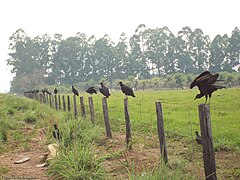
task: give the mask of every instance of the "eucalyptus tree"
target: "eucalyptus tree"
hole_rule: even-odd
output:
[[[177,42],[175,37],[173,33],[166,27],[166,26],[162,28],[162,30],[166,36],[167,37],[166,39],[167,47],[166,54],[164,60],[164,66],[163,64],[165,74],[172,74],[176,72],[176,44]]]
[[[82,81],[81,82],[88,80],[87,75],[88,74],[87,69],[84,68],[87,66],[85,66],[87,58],[88,48],[86,35],[87,34],[78,32],[75,37],[77,44],[77,55],[76,59],[73,63],[73,64],[76,68],[77,75],[75,76],[76,82]]]
[[[70,37],[64,40],[59,39],[55,42],[58,42],[59,40],[59,44],[57,46],[57,50],[58,51],[54,52],[53,59],[52,72],[53,72],[56,83],[66,83],[70,84],[78,82],[79,69],[80,65],[79,60],[79,55],[80,47],[79,49],[80,43],[79,38],[75,36],[76,37]],[[61,36],[56,36],[57,38],[61,38]]]
[[[12,68],[11,72],[15,74],[15,75],[11,84],[14,87],[10,90],[14,90],[16,92],[18,92],[23,91],[27,89],[32,89],[36,86],[41,84],[44,83],[44,72],[40,62],[42,53],[38,48],[34,42],[22,29],[19,29],[10,37],[9,42],[10,42],[9,49],[10,53],[9,54],[10,58],[7,61],[8,65],[12,66]]]
[[[190,45],[189,44],[189,39],[192,33],[192,31],[190,27],[186,26],[187,27],[184,27],[179,31],[175,40],[176,41],[175,48],[176,66],[177,71],[181,73],[193,73],[193,60],[189,52]]]
[[[194,31],[189,38],[190,52],[191,57],[192,55],[193,61],[193,65],[194,73],[198,74],[209,68],[209,46],[210,40],[209,36],[205,35],[204,34],[201,29],[195,29]]]
[[[52,52],[51,41],[51,37],[49,35],[45,34],[44,35],[33,38],[33,41],[34,45],[38,52],[38,54],[35,58],[38,68],[38,69],[42,69],[42,72],[44,76],[48,76],[50,71],[51,60],[52,58],[51,56]]]
[[[238,27],[234,27],[236,28],[232,31],[232,34],[230,38],[229,39],[229,43],[226,52],[226,57],[227,57],[226,61],[225,61],[223,66],[223,70],[230,72],[233,71],[232,68],[240,63],[240,29],[239,31]]]
[[[50,68],[47,79],[47,83],[51,85],[56,84],[60,84],[64,78],[62,73],[61,68],[60,54],[58,54],[59,52],[58,53],[61,44],[63,40],[62,34],[54,34],[54,37],[51,42],[51,51],[50,56],[51,54]]]
[[[167,27],[162,27],[164,28],[159,28],[153,29],[148,31],[150,35],[146,43],[147,47],[145,54],[147,59],[150,61],[154,69],[153,71],[157,71],[158,76],[165,75],[165,74],[174,72],[174,50],[173,43],[174,35],[169,31]]]
[[[140,24],[135,31],[135,38],[132,38],[132,43],[134,42],[133,40],[135,39],[137,41],[135,45],[135,50],[137,50],[138,43],[141,50],[141,53],[139,50],[139,58],[136,59],[137,67],[137,76],[139,76],[142,78],[149,78],[150,76],[150,62],[145,55],[146,47],[147,49],[147,45],[146,43],[150,35],[149,32],[149,30],[147,29],[145,24]],[[135,56],[137,53],[136,51],[136,53]],[[132,60],[133,62],[133,59]]]
[[[84,66],[85,72],[85,76],[86,80],[92,80],[94,81],[98,79],[97,71],[98,71],[97,63],[97,59],[95,58],[96,52],[94,46],[96,42],[96,39],[94,35],[91,36],[91,37],[87,39],[86,45],[85,48],[86,52],[85,57],[86,57],[85,62],[85,68]]]
[[[110,37],[106,34],[101,38],[96,41],[93,48],[94,48],[94,56],[97,68],[96,73],[97,76],[93,79],[100,80],[101,78],[105,78],[108,79],[111,84],[116,75],[116,68],[117,62],[116,64],[116,59],[114,56],[114,43],[112,42]]]
[[[12,73],[16,73],[16,75],[23,73],[31,73],[36,69],[38,69],[36,58],[38,55],[38,51],[35,46],[34,48],[34,43],[30,37],[28,37],[26,33],[22,29],[18,29],[10,38],[9,40],[10,42],[9,48],[10,52],[9,54],[10,58],[7,61],[9,66],[10,65],[13,67],[11,71]]]
[[[210,52],[209,65],[209,70],[214,73],[222,71],[224,62],[226,60],[225,55],[227,44],[227,43],[226,39],[225,39],[219,35],[217,35],[210,44],[210,49],[209,47]]]
[[[117,44],[114,48],[114,54],[116,61],[116,74],[118,79],[127,79],[127,75],[129,74],[128,69],[129,71],[129,60],[128,62],[129,55],[127,41],[126,43],[127,38],[125,34],[126,33],[122,33],[119,38],[119,40]]]
[[[140,36],[135,34],[130,38],[129,42],[130,50],[129,59],[129,63],[127,67],[127,74],[128,78],[130,76],[138,77],[140,73],[142,64],[141,65],[142,61],[143,55],[141,48],[140,40]]]

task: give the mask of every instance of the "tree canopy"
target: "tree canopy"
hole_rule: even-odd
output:
[[[178,32],[176,36],[166,27],[153,29],[147,28],[144,24],[140,24],[136,29],[134,34],[128,39],[124,33],[121,34],[117,43],[114,43],[107,34],[97,40],[93,34],[90,38],[84,33],[77,32],[75,36],[64,39],[61,34],[55,34],[53,38],[46,34],[32,38],[27,35],[23,29],[18,29],[9,39],[9,54],[10,58],[6,61],[12,66],[12,72],[15,76],[11,84],[12,85],[11,92],[22,91],[25,89],[31,89],[42,84],[48,85],[61,84],[74,84],[80,82],[91,81],[99,83],[100,80],[104,79],[111,83],[117,79],[126,79],[134,77],[140,79],[148,79],[148,78],[165,76],[178,73],[187,73],[198,74],[205,70],[209,70],[214,73],[223,71],[232,72],[234,66],[239,65],[240,51],[240,30],[236,27],[229,38],[227,35],[222,36],[218,35],[211,41],[208,35],[205,35],[200,28],[193,30],[189,27],[184,27]]]

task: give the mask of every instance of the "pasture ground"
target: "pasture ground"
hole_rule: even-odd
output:
[[[204,175],[201,147],[194,142],[194,131],[199,129],[199,123],[197,109],[199,102],[204,102],[204,99],[196,101],[192,100],[197,91],[180,90],[182,91],[162,91],[136,92],[136,96],[141,98],[129,98],[129,106],[132,130],[132,150],[126,152],[124,128],[123,100],[124,96],[118,92],[112,92],[112,96],[108,99],[109,115],[112,129],[113,139],[105,139],[105,131],[99,132],[102,140],[96,144],[96,155],[105,159],[104,164],[107,179],[154,179],[158,176],[157,172],[161,172],[162,177],[180,177],[183,179],[203,179]],[[0,142],[0,178],[15,176],[19,176],[32,177],[40,179],[48,179],[46,175],[47,168],[38,168],[34,167],[39,163],[38,157],[47,152],[47,144],[51,142],[49,129],[52,125],[53,121],[58,121],[61,115],[49,109],[49,106],[40,105],[32,100],[28,100],[11,96],[0,95],[1,107],[1,126],[11,120],[7,133],[9,137],[7,143]],[[219,179],[240,179],[240,135],[239,131],[240,125],[238,116],[240,107],[240,89],[227,89],[225,90],[217,91],[213,96],[211,103],[211,114],[217,171],[217,175]],[[168,151],[169,163],[167,167],[160,163],[159,149],[159,145],[156,128],[155,101],[159,99],[162,102],[166,135],[166,139]],[[97,116],[97,125],[102,126],[101,95],[96,95],[94,98],[95,111]],[[23,164],[17,165],[12,162],[25,155],[30,156],[31,160]],[[27,122],[28,117],[36,117],[37,124]],[[87,98],[85,98],[85,103],[87,108]]]

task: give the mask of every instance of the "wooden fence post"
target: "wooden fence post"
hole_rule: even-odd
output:
[[[43,94],[43,103],[46,104],[46,96],[47,95]]]
[[[130,120],[128,108],[128,100],[126,97],[124,100],[124,111],[125,115],[126,131],[126,139],[127,147],[128,149],[132,149],[132,146],[130,142],[131,140],[131,133]]]
[[[167,163],[168,161],[167,151],[165,137],[164,127],[163,114],[162,109],[161,102],[158,102],[157,100],[156,105],[157,121],[158,137],[159,135],[160,148],[161,156],[163,153],[164,158],[164,162]]]
[[[215,158],[214,153],[214,149],[212,139],[212,131],[210,115],[210,109],[209,105],[204,104],[200,104],[198,107],[199,112],[199,116],[201,132],[202,141],[203,155],[204,164],[205,176],[206,180],[215,180],[217,179],[216,172]]]
[[[52,103],[52,108],[55,108],[54,97],[51,93],[49,96],[51,97],[51,103],[52,101],[51,105]]]
[[[91,96],[89,98],[88,96],[89,104],[91,119],[91,121],[94,125],[95,121],[95,116],[94,109],[93,100]]]
[[[102,103],[103,111],[104,119],[105,123],[106,131],[107,138],[112,138],[111,130],[109,121],[108,112],[107,102],[106,97],[103,97],[102,99]]]
[[[54,97],[55,103],[55,109],[58,110],[58,104],[57,95],[55,93]]]
[[[49,95],[46,95],[46,103],[50,102],[49,101]]]
[[[77,119],[78,118],[77,107],[76,99],[76,95],[73,95],[74,105],[74,117]]]
[[[62,95],[63,106],[63,110],[66,111],[66,104],[65,97],[66,96]]]
[[[38,100],[38,93],[35,92],[34,95],[34,99],[37,100]]]
[[[49,96],[49,100],[50,108],[54,107],[52,105],[52,98],[50,94]]]
[[[40,94],[40,98],[39,96],[40,100],[41,105],[43,102],[43,94]]]
[[[58,96],[58,107],[60,111],[61,109],[61,99],[59,94]]]
[[[67,99],[68,111],[71,111],[70,102],[70,97],[71,96],[67,95]]]
[[[83,96],[80,97],[80,101],[81,111],[82,117],[85,117],[86,115],[85,107],[84,104],[84,100]]]

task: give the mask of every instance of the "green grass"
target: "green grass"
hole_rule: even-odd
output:
[[[34,125],[34,128],[38,128],[45,127],[49,126],[50,122],[49,123],[50,116],[56,112],[49,108],[44,105],[42,105],[38,102],[27,98],[11,95],[5,94],[0,94],[0,154],[9,151],[22,149],[23,150],[29,150],[29,143],[31,139],[35,134],[34,130],[26,136],[24,133],[25,128],[27,128],[30,124]]]
[[[76,143],[76,141],[75,140],[75,144],[69,148],[66,148],[60,147],[58,152],[58,156],[56,156],[52,161],[51,159],[49,169],[48,171],[49,175],[55,179],[104,179],[104,170],[101,165],[102,161],[94,156],[94,153],[90,150],[92,149],[88,144],[82,143]]]
[[[169,166],[165,165],[162,161],[160,166],[158,169],[154,169],[151,171],[144,171],[139,175],[131,174],[129,175],[129,179],[134,180],[177,180],[181,179],[188,180],[192,180],[197,179],[188,173],[183,174],[184,169],[185,165],[184,162],[180,161],[176,163],[175,162],[174,168],[170,168],[171,166],[171,165]]]
[[[62,139],[57,157],[52,160],[49,169],[49,174],[56,179],[60,178],[61,179],[104,179],[104,170],[101,164],[102,162],[101,158],[97,158],[94,151],[95,147],[93,144],[97,144],[102,137],[103,131],[99,126],[94,126],[91,122],[84,119],[74,119],[72,113],[55,111],[54,109],[50,109],[49,107],[34,100],[22,97],[4,94],[0,94],[0,155],[6,153],[26,151],[31,150],[31,139],[37,135],[37,129],[42,128],[47,128],[47,137],[46,144],[40,144],[47,147],[48,144],[57,142],[52,136],[53,124],[57,123],[60,130]],[[0,174],[5,174],[9,171],[4,167],[0,167]],[[34,130],[26,135],[26,128],[30,128]],[[68,166],[68,171],[66,171],[66,166]]]
[[[28,144],[35,131],[26,137],[21,131],[27,126],[32,126],[36,129],[43,127],[48,127],[46,145],[50,143],[55,143],[56,141],[52,136],[52,124],[57,123],[62,135],[62,141],[60,142],[59,155],[50,162],[49,170],[49,174],[56,179],[100,179],[111,178],[104,171],[102,163],[109,154],[102,154],[96,146],[105,138],[105,132],[102,108],[102,95],[98,94],[93,96],[96,117],[96,125],[91,124],[89,112],[87,94],[83,92],[87,114],[87,118],[81,118],[79,113],[79,119],[74,119],[72,107],[70,112],[55,111],[54,109],[50,109],[48,105],[44,105],[34,100],[10,95],[0,94],[0,154],[9,151],[20,149],[29,149]],[[129,97],[129,112],[131,121],[133,148],[135,143],[143,143],[147,148],[158,147],[158,141],[150,143],[144,140],[148,137],[157,137],[156,115],[155,102],[158,101],[162,103],[167,145],[169,147],[170,161],[170,167],[162,167],[150,171],[143,171],[140,175],[134,173],[129,166],[129,179],[157,179],[160,175],[169,179],[178,179],[179,176],[183,179],[191,179],[195,174],[190,175],[191,170],[186,173],[186,167],[189,162],[189,153],[191,150],[191,141],[194,136],[194,131],[200,131],[198,112],[198,105],[205,102],[204,98],[194,101],[193,99],[199,90],[196,89],[192,90],[150,91],[136,91],[136,98]],[[240,105],[240,89],[233,88],[229,89],[220,90],[214,93],[211,102],[211,115],[214,146],[216,150],[226,149],[240,152],[240,143],[239,145],[240,133],[239,113]],[[108,104],[110,123],[112,129],[113,141],[116,132],[123,134],[125,133],[125,125],[123,101],[125,97],[121,92],[114,91],[108,100]],[[11,148],[11,141],[18,142],[17,147]],[[196,152],[200,151],[198,147],[194,147]],[[196,164],[202,166],[201,162],[196,161]],[[171,153],[173,148],[177,153]],[[3,173],[7,171],[2,168]],[[77,103],[79,107],[79,97]],[[71,103],[73,102],[71,94]]]
[[[195,131],[200,131],[198,111],[198,105],[205,102],[205,98],[198,100],[193,100],[198,91],[197,88],[193,90],[181,90],[159,91],[136,91],[136,98],[129,97],[129,111],[131,122],[131,126],[133,134],[143,133],[147,135],[156,134],[157,130],[156,127],[156,117],[155,102],[159,100],[162,104],[164,120],[165,131],[169,136],[176,135],[186,137],[190,139],[194,134]],[[214,145],[216,149],[228,149],[240,151],[240,143],[239,145],[240,133],[239,131],[240,127],[239,119],[240,99],[240,89],[234,88],[229,89],[225,89],[217,91],[213,94],[210,107],[213,137]],[[109,117],[113,131],[125,131],[125,126],[123,100],[125,96],[120,92],[112,92],[112,94],[108,100]],[[102,95],[98,94],[93,96],[96,115],[98,119],[97,123],[103,125],[103,120],[101,100]],[[88,107],[87,100],[88,95],[84,93],[86,107]]]

